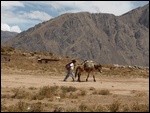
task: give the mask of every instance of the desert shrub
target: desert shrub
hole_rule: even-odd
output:
[[[108,111],[105,106],[101,105],[93,104],[95,105],[86,105],[85,103],[81,103],[78,107],[74,107],[68,108],[65,109],[65,112],[107,112]]]
[[[88,112],[106,112],[107,110],[105,106],[103,105],[99,105],[96,104],[88,106],[87,110],[88,108]]]
[[[30,104],[28,104],[24,102],[20,101],[14,105],[10,106],[9,105],[6,109],[7,112],[23,112],[27,111],[27,109],[29,105]]]
[[[95,91],[92,92],[92,94],[96,94],[95,95],[99,93],[95,90]]]
[[[34,90],[38,88],[33,87],[29,87],[30,90]]]
[[[84,112],[88,111],[88,106],[86,104],[82,103],[79,105],[79,110],[80,112]]]
[[[75,87],[71,86],[67,87],[68,86],[62,86],[60,87],[61,91],[60,96],[62,98],[68,97],[69,98],[77,98],[79,96],[76,94],[71,93],[74,92],[77,90]],[[66,94],[70,92],[71,92],[70,94]]]
[[[132,90],[130,92],[131,94],[135,94],[135,97],[142,97],[147,96],[147,93],[144,91]]]
[[[15,88],[11,91],[15,94],[11,97],[14,98],[20,99],[24,98],[28,98],[30,94],[31,93],[27,92],[22,88]]]
[[[77,112],[77,108],[76,107],[72,108],[71,109],[70,107],[66,109],[65,112]]]
[[[66,93],[62,92],[61,91],[60,96],[61,98],[65,98],[66,97]]]
[[[109,90],[105,89],[103,89],[99,91],[98,94],[101,95],[107,95],[111,94]]]
[[[71,107],[70,109],[70,107],[65,109],[65,111],[70,112],[149,112],[149,105],[147,104],[140,104],[137,102],[130,105],[126,104],[121,104],[121,102],[119,102],[119,98],[118,100],[114,100],[113,103],[107,105],[103,105],[99,104],[99,105],[96,104],[88,105],[84,103],[82,103],[77,107]]]
[[[90,87],[89,90],[95,90],[95,88],[94,87]]]
[[[1,103],[1,113],[3,110],[3,112],[8,108],[3,104]]]
[[[11,95],[7,94],[1,94],[1,99],[4,98],[11,98]]]
[[[34,93],[31,97],[30,95],[30,100],[41,100],[45,98],[45,96],[43,95],[39,95],[37,92],[35,95]]]
[[[64,110],[64,108],[59,106],[55,106],[53,112],[63,112]]]
[[[91,112],[107,112],[107,110],[105,106],[99,105],[98,106],[94,105],[96,106],[94,110],[94,111]]]
[[[138,97],[142,97],[147,96],[147,93],[143,91],[138,91],[140,92],[136,92],[138,93],[134,96]]]
[[[121,109],[122,107],[122,112],[130,112],[130,107],[126,104],[122,105]]]
[[[112,104],[108,105],[108,108],[110,112],[118,112],[119,110],[119,108],[121,104],[119,101],[120,100],[114,100]]]
[[[30,104],[20,101],[14,105],[6,107],[5,110],[5,111],[10,112],[42,112],[43,111],[43,107],[44,107],[41,102],[34,103],[33,102],[31,106]]]
[[[72,92],[76,91],[78,89],[76,87],[70,86],[69,87],[65,86],[61,86],[61,91],[62,89],[63,93]]]
[[[82,89],[82,91],[81,89],[79,95],[82,96],[84,96],[88,93],[86,91]]]
[[[41,102],[36,102],[38,103],[35,103],[30,106],[30,109],[27,110],[30,112],[42,112],[43,111],[43,107],[44,107]]]
[[[133,112],[149,112],[149,105],[147,104],[140,104],[137,102],[136,102],[132,104],[130,108],[130,111]]]
[[[69,98],[76,99],[78,98],[78,95],[74,93],[70,93]]]
[[[40,89],[38,93],[38,95],[44,97],[51,98],[56,95],[57,95],[57,91],[59,87],[60,86],[50,86],[52,87],[48,86],[45,86],[41,88]]]

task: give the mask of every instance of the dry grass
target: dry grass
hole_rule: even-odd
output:
[[[25,89],[20,87],[21,88],[15,88],[11,91],[15,94],[12,95],[12,98],[21,99],[25,98],[23,99],[25,99],[29,97],[30,95],[30,93],[25,91]]]
[[[32,104],[26,103],[22,101],[20,101],[14,105],[7,107],[3,106],[2,110],[8,112],[42,112],[43,110],[43,106],[41,102],[34,103]]]
[[[134,103],[133,103],[130,105],[124,104],[122,103],[118,100],[114,100],[113,103],[106,105],[102,105],[100,104],[96,105],[98,104],[88,105],[85,103],[81,103],[78,107],[74,107],[66,109],[65,111],[68,112],[149,112],[149,105],[147,104],[139,104],[138,102]]]
[[[96,90],[92,93],[94,94],[105,95],[110,95],[111,94],[109,90],[107,89],[103,89],[101,90]]]
[[[87,90],[81,88],[78,89],[74,87],[70,86],[66,86],[60,87],[55,85],[53,86],[44,86],[38,89],[34,88],[35,87],[30,88],[28,92],[24,90],[26,89],[24,88],[15,88],[12,90],[14,94],[13,96],[5,97],[5,99],[9,98],[16,99],[20,100],[19,102],[16,103],[16,104],[8,106],[5,106],[5,100],[2,101],[1,106],[1,111],[12,112],[41,112],[45,111],[56,112],[148,112],[149,110],[149,103],[141,104],[138,102],[134,102],[129,104],[125,104],[121,99],[118,99],[114,98],[114,101],[112,103],[104,105],[102,104],[87,103],[84,101],[78,100],[82,98],[82,99],[87,96],[93,94],[93,90],[88,90],[89,91],[87,94]],[[98,92],[93,95],[101,96],[105,96],[110,95],[110,94],[109,90],[105,89],[99,90],[94,90]],[[62,106],[62,105],[55,104],[55,102],[64,102],[67,100],[74,103],[78,102],[79,103],[74,106],[70,107],[65,106],[67,105]],[[31,101],[28,102],[21,101],[21,100],[19,99],[26,99]],[[42,103],[42,99],[43,100],[47,99],[47,103]],[[134,93],[137,91],[133,91],[130,93]],[[50,99],[51,104],[48,102]],[[62,96],[62,94],[65,94],[65,96]],[[37,102],[32,100],[38,100]],[[32,98],[35,97],[34,99]]]
[[[103,105],[99,104],[87,105],[86,103],[82,103],[78,105],[80,106],[74,107],[64,108],[64,107],[52,105],[50,104],[45,104],[40,102],[32,103],[33,104],[26,103],[22,101],[20,101],[14,105],[6,107],[7,106],[1,105],[1,110],[7,112],[41,112],[45,111],[54,112],[149,112],[149,105],[147,104],[139,104],[138,102],[134,103],[133,103],[130,105],[125,104],[121,103],[117,100],[116,100],[112,103],[107,105]],[[47,110],[44,110],[45,109]]]

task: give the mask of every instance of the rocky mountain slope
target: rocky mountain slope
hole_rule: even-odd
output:
[[[1,30],[1,44],[3,45],[4,42],[16,36],[18,33],[14,32],[4,31]]]
[[[90,59],[103,64],[113,64],[128,65],[132,65],[149,66],[149,3],[146,6],[140,7],[120,16],[115,16],[111,14],[97,13],[79,12],[81,13],[69,13],[61,15],[55,18],[45,22],[39,24],[21,33],[14,38],[10,40],[5,43],[6,45],[11,46],[15,48],[33,51],[40,51],[53,53],[72,57],[83,60]]]

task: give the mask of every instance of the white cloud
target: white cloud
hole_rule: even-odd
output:
[[[6,24],[1,23],[1,30],[6,31],[10,31],[10,26]]]
[[[21,31],[19,27],[17,26],[11,26],[11,27],[7,24],[1,23],[1,30],[3,31],[7,31],[20,33]]]
[[[1,1],[1,23],[5,23],[9,25],[15,25],[19,26],[22,30],[25,30],[32,26],[39,23],[43,21],[46,21],[54,17],[56,17],[60,15],[60,14],[69,13],[83,12],[98,13],[108,13],[113,14],[117,16],[121,15],[137,7],[138,6],[134,4],[138,4],[139,7],[143,1],[134,1],[136,2],[130,1]],[[8,25],[5,29],[9,29]]]
[[[17,6],[24,7],[24,4],[18,1],[1,1],[1,7],[6,7],[4,8],[9,7]]]
[[[55,9],[60,11],[59,15],[60,14],[65,13],[65,10],[68,12],[72,12],[73,10],[73,12],[78,11],[82,12],[84,11],[92,13],[109,13],[113,14],[117,16],[127,12],[131,10],[133,5],[132,4],[130,1],[58,1],[60,2],[56,1],[58,2],[53,2],[51,3],[52,5]],[[69,10],[64,9],[66,8],[70,9]]]
[[[20,33],[21,31],[19,27],[20,26],[12,26],[10,29],[10,31]]]
[[[47,14],[48,13],[37,11],[31,11],[31,13],[25,14],[28,18],[35,19],[37,19],[45,21],[51,19],[52,17]]]

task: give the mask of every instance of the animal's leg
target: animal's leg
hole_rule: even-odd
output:
[[[93,79],[95,83],[96,82],[94,73],[93,75]]]
[[[80,79],[81,73],[78,73],[78,80],[80,83]]]
[[[86,79],[87,82],[89,77],[89,72]]]

